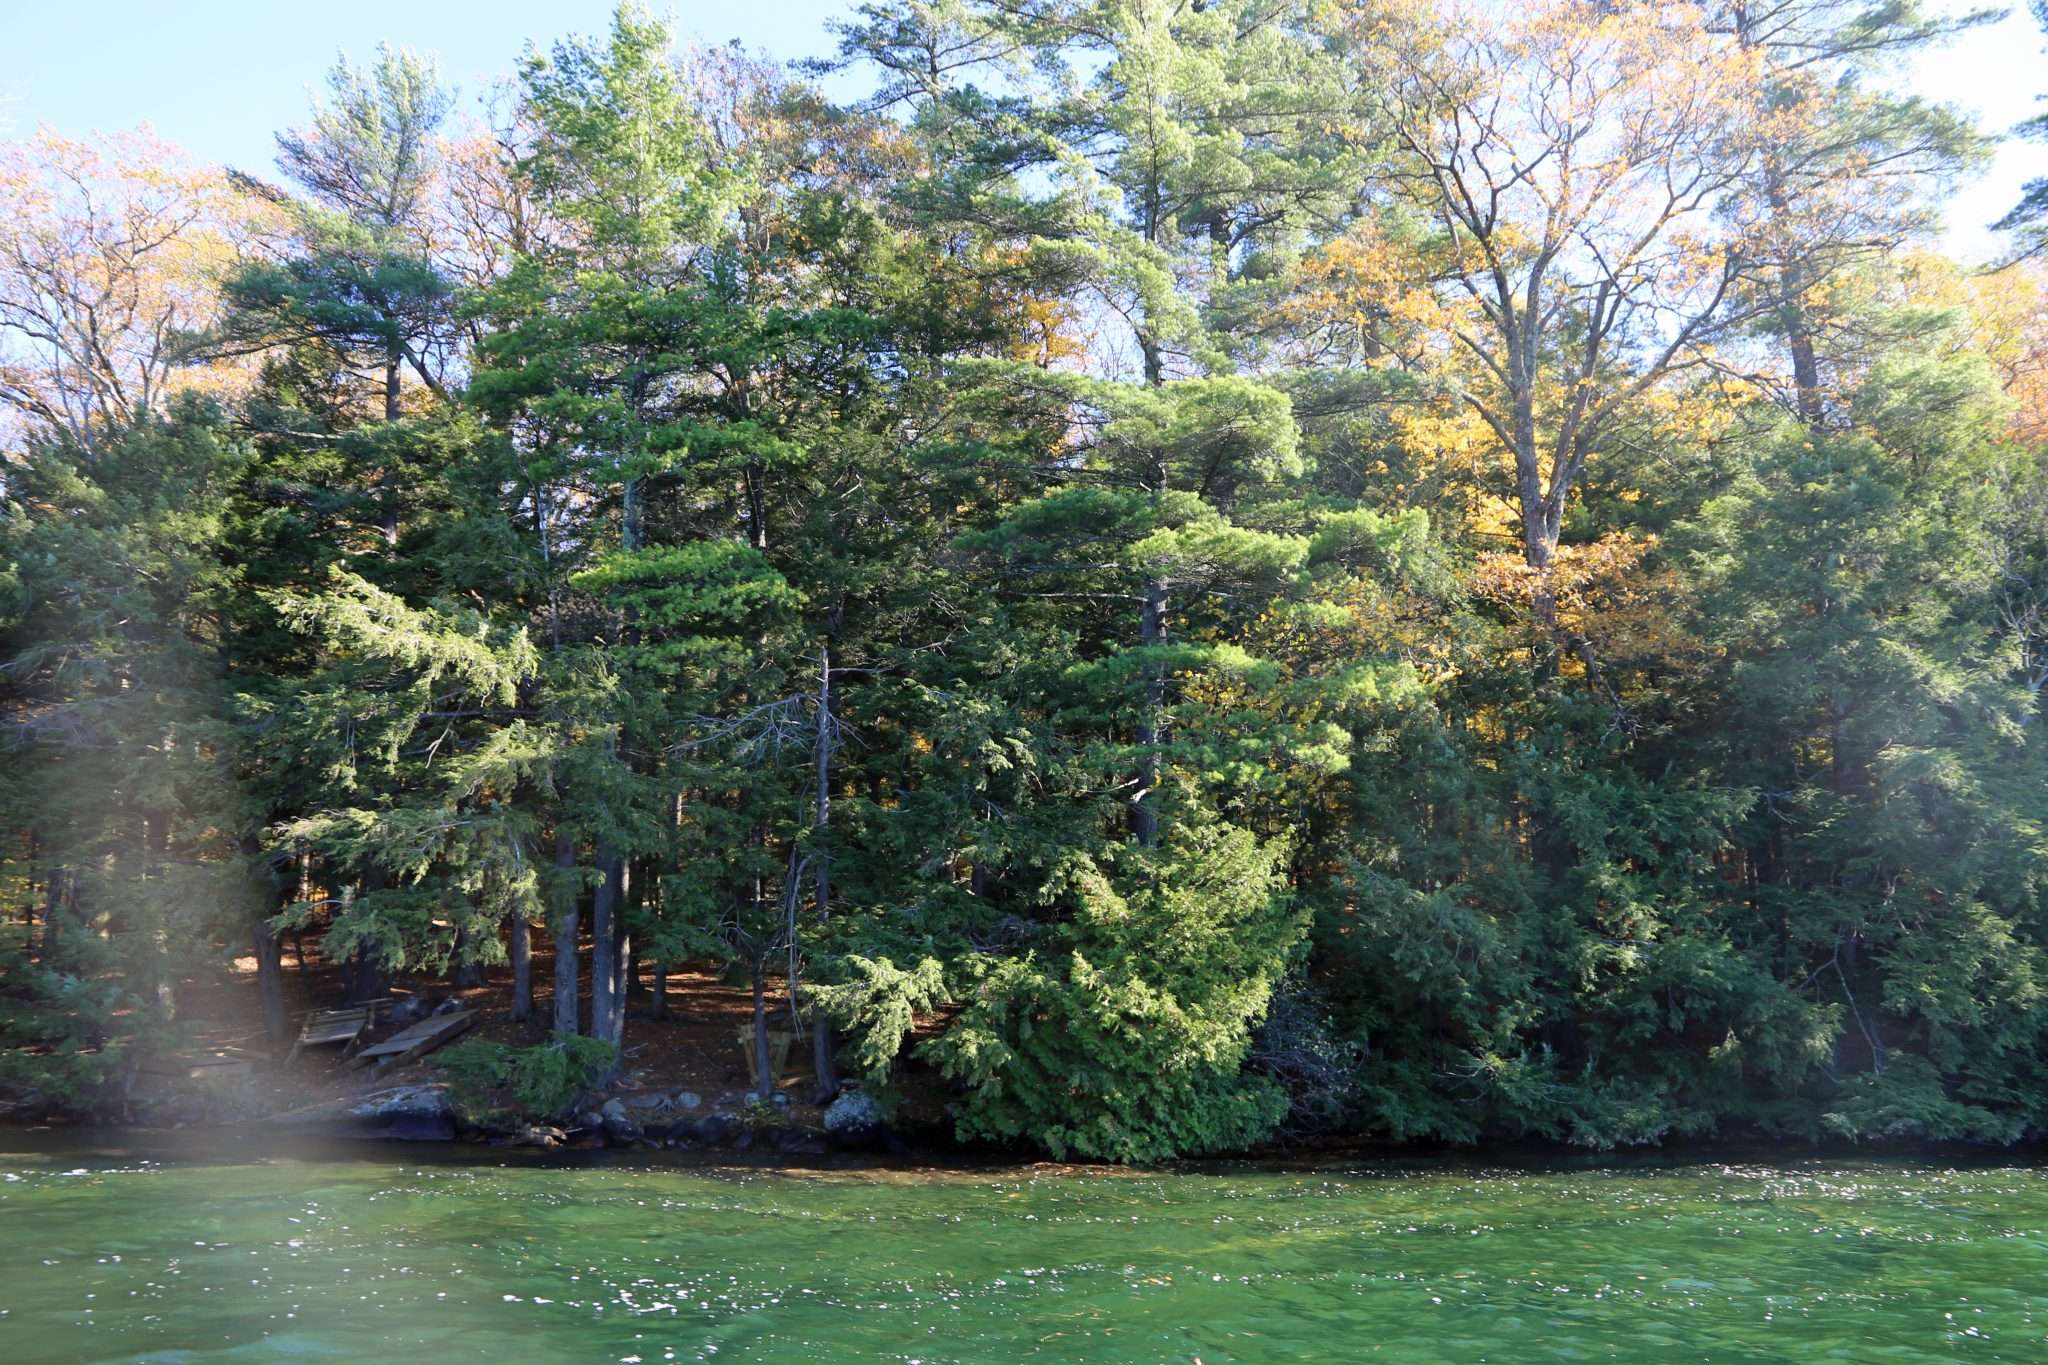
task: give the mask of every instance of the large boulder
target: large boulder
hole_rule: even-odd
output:
[[[445,1084],[421,1084],[393,1087],[358,1096],[344,1097],[275,1115],[269,1122],[296,1132],[327,1137],[413,1141],[451,1141],[455,1135],[455,1108]]]
[[[774,1131],[773,1141],[777,1151],[786,1156],[821,1156],[826,1154],[827,1148],[824,1142],[816,1135],[797,1128],[781,1128]]]
[[[691,1138],[700,1145],[716,1147],[735,1141],[745,1133],[745,1126],[735,1114],[714,1111],[692,1124]]]
[[[884,1130],[885,1120],[880,1104],[870,1093],[858,1090],[850,1090],[838,1096],[824,1111],[822,1122],[825,1133],[834,1143],[845,1146],[859,1146],[874,1142]]]

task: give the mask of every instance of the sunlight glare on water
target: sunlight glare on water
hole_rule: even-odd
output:
[[[0,1156],[0,1340],[11,1365],[28,1361],[467,1360],[922,1362],[1391,1360],[1900,1361],[2048,1359],[2048,1176],[2029,1168],[1959,1169],[1888,1163],[1516,1171],[1420,1163],[1317,1171],[1202,1170],[1163,1174],[1034,1171],[802,1175],[618,1166],[551,1167],[282,1160],[237,1165]]]

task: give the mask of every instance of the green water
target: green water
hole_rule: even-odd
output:
[[[1127,1361],[1938,1360],[2048,1360],[2048,1173],[2030,1168],[1960,1169],[1881,1163],[1518,1171],[1422,1164],[1283,1172],[1223,1169],[1165,1175],[1008,1172],[777,1174],[618,1166],[564,1167],[430,1164],[402,1153],[390,1161],[275,1159],[229,1164],[0,1155],[0,1362],[330,1359],[351,1361]]]

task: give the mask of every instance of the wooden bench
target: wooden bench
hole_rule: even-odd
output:
[[[343,1044],[343,1057],[347,1058],[373,1023],[376,1008],[375,1003],[336,1010],[314,1010],[307,1015],[298,1038],[285,1059],[288,1066],[306,1047]]]

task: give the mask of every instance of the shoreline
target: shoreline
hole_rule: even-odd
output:
[[[296,1132],[262,1122],[177,1127],[0,1120],[0,1160],[69,1157],[228,1165],[273,1161],[313,1161],[446,1167],[633,1168],[711,1174],[933,1179],[1025,1178],[1051,1175],[1141,1179],[1171,1174],[1296,1171],[1370,1173],[1391,1176],[1490,1171],[1521,1173],[1684,1170],[1707,1166],[1745,1167],[1814,1162],[1939,1164],[1964,1169],[2048,1164],[2048,1144],[2036,1139],[2003,1146],[1957,1143],[1810,1143],[1746,1139],[1690,1140],[1653,1147],[1595,1150],[1524,1141],[1461,1146],[1332,1141],[1189,1158],[1148,1166],[1065,1160],[926,1139],[907,1142],[897,1151],[842,1148],[789,1153],[766,1141],[749,1147],[669,1147],[638,1143],[595,1143],[547,1148],[496,1143],[473,1136],[428,1141]]]

